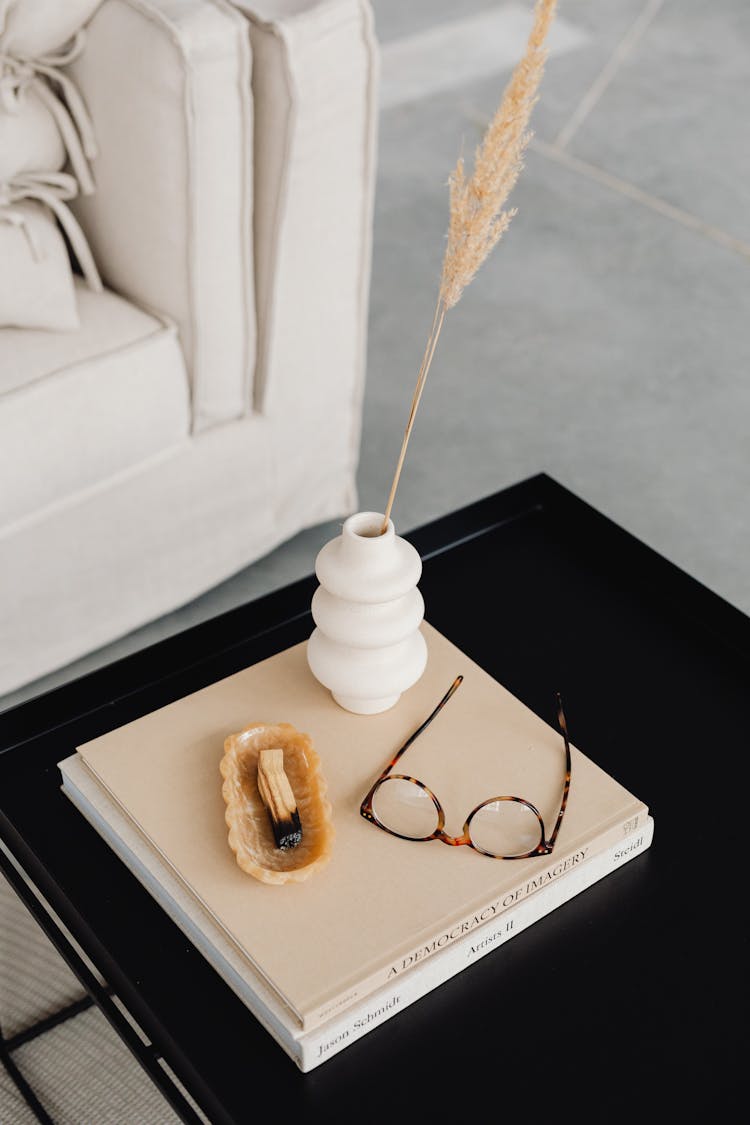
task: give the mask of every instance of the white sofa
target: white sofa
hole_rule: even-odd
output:
[[[0,329],[0,695],[32,681],[204,592],[305,527],[354,511],[364,375],[375,149],[377,58],[369,0],[103,0],[85,29],[85,47],[68,69],[90,113],[99,150],[92,163],[95,191],[72,202],[105,286],[100,294],[77,281],[79,329],[67,332],[13,327]]]

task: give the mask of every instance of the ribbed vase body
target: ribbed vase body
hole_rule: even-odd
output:
[[[330,690],[337,703],[350,712],[372,714],[392,708],[402,693],[422,676],[427,660],[426,644],[419,627],[424,617],[424,604],[418,585],[423,564],[416,548],[395,534],[392,522],[381,536],[382,514],[361,511],[345,520],[341,534],[323,547],[316,558],[315,571],[320,584],[313,597],[311,608],[316,627],[307,642],[308,663],[315,677]]]

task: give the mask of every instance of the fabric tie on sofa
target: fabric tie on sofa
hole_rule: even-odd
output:
[[[8,222],[21,228],[27,238],[32,256],[37,261],[41,256],[41,251],[27,214],[13,205],[25,200],[35,200],[47,207],[55,216],[63,229],[89,287],[96,292],[101,292],[102,284],[97,267],[82,228],[66,203],[77,195],[77,183],[73,176],[62,172],[35,173],[26,172],[5,183],[0,183],[0,222]]]
[[[67,204],[81,193],[91,196],[96,188],[89,162],[98,154],[92,121],[80,92],[65,68],[82,54],[87,37],[78,20],[93,10],[91,0],[55,9],[14,0],[0,7],[0,243],[4,269],[0,284],[0,326],[72,331],[80,327],[71,256],[94,293],[103,290],[100,275],[84,231]]]
[[[88,162],[96,158],[97,147],[92,123],[84,102],[74,82],[61,68],[72,62],[82,52],[85,42],[85,31],[80,30],[69,43],[60,49],[36,57],[18,56],[3,51],[0,42],[0,105],[8,113],[18,113],[27,89],[31,86],[53,115],[65,145],[73,171],[82,193],[90,194],[96,189]],[[62,99],[55,94],[53,86],[59,87]]]

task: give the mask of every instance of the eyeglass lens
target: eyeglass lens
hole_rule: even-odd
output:
[[[537,816],[529,806],[520,801],[504,799],[489,801],[479,807],[471,818],[469,829],[470,838],[478,850],[499,858],[510,858],[529,853],[541,842],[542,828]],[[397,777],[388,777],[381,782],[373,797],[373,811],[380,824],[393,833],[415,840],[429,839],[437,830],[439,813],[430,793],[413,781]]]
[[[438,810],[429,793],[414,782],[398,777],[387,777],[378,787],[373,797],[372,805],[374,813],[380,824],[392,832],[412,839],[419,840],[430,838],[438,827]]]

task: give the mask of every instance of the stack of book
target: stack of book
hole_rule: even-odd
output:
[[[424,676],[388,713],[365,717],[343,712],[309,672],[303,643],[85,744],[59,765],[66,794],[302,1071],[310,1071],[651,846],[654,825],[647,806],[574,745],[567,810],[552,854],[531,859],[495,860],[466,847],[446,848],[436,841],[412,843],[381,831],[358,815],[361,799],[409,733],[426,717],[459,673],[465,678],[459,690],[400,764],[437,794],[446,812],[446,829],[459,836],[468,811],[493,795],[515,794],[535,804],[550,832],[560,807],[565,767],[563,740],[554,723],[554,698],[550,690],[550,723],[544,722],[425,621],[429,660]],[[241,871],[228,844],[219,768],[225,736],[260,721],[289,722],[312,736],[328,786],[336,834],[331,862],[305,882],[269,887]],[[575,744],[575,717],[567,716]]]

